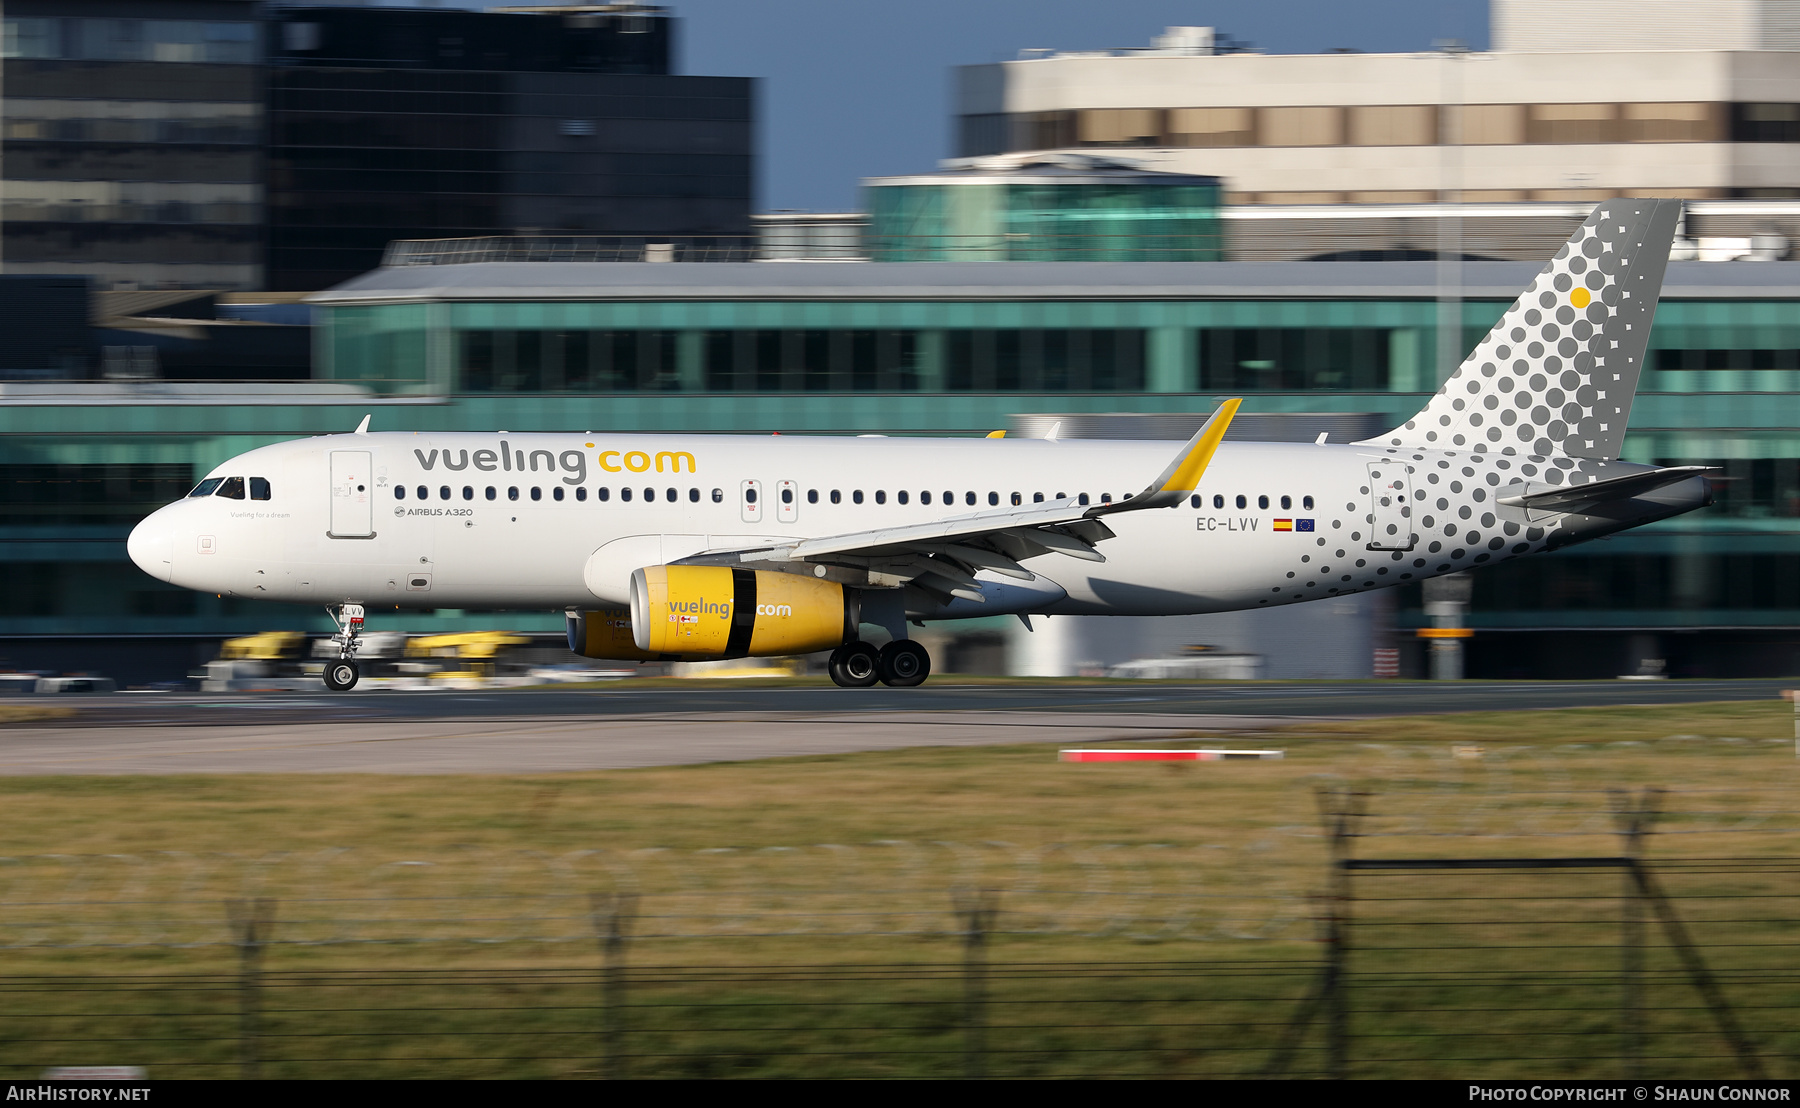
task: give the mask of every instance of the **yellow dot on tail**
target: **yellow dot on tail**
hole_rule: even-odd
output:
[[[1587,289],[1578,287],[1571,294],[1571,303],[1577,308],[1585,308],[1590,302],[1591,298]]]

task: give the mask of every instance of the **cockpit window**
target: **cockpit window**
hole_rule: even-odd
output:
[[[211,496],[224,479],[220,478],[209,478],[199,483],[189,494],[189,498],[195,498]]]
[[[225,478],[214,495],[221,497],[242,500],[245,496],[244,478],[240,477]]]
[[[267,479],[258,477],[250,477],[249,482],[250,499],[254,500],[267,501],[271,499],[271,490],[270,483]]]

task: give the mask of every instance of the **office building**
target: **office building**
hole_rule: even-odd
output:
[[[753,82],[747,78],[674,75],[670,62],[675,22],[663,8],[620,5],[487,12],[401,8],[289,7],[271,13],[269,280],[273,290],[323,289],[376,267],[389,240],[526,234],[632,236],[660,240],[747,236],[752,196]]]
[[[262,286],[264,124],[259,5],[243,0],[10,0],[3,17],[3,206],[0,210],[0,261],[9,275],[85,276],[101,289],[164,288],[248,289]]]
[[[967,159],[1011,152],[1130,150],[1147,168],[1224,177],[1227,204],[1414,204],[1425,202],[1595,201],[1619,195],[1697,198],[1800,198],[1800,16],[1795,0],[1710,0],[1678,5],[1607,0],[1572,8],[1539,0],[1494,0],[1492,50],[1378,54],[1271,55],[1219,47],[1205,28],[1175,29],[1149,49],[1060,53],[1029,51],[1021,59],[958,69],[956,154]]]

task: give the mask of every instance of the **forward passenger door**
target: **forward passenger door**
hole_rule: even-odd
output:
[[[374,536],[372,525],[371,454],[367,451],[336,450],[330,452],[330,525],[328,536],[334,538],[370,538]]]

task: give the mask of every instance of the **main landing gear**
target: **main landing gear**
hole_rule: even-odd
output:
[[[880,682],[891,687],[914,687],[923,683],[930,674],[930,656],[923,646],[910,640],[895,640],[879,650],[865,642],[858,641],[844,644],[832,652],[828,661],[828,671],[834,683],[842,687],[868,687]]]
[[[339,657],[327,665],[324,672],[324,683],[331,691],[348,691],[357,684],[361,673],[354,656],[360,645],[359,636],[364,624],[365,610],[363,605],[347,603],[336,608],[326,608],[339,630],[331,639],[339,645]]]

